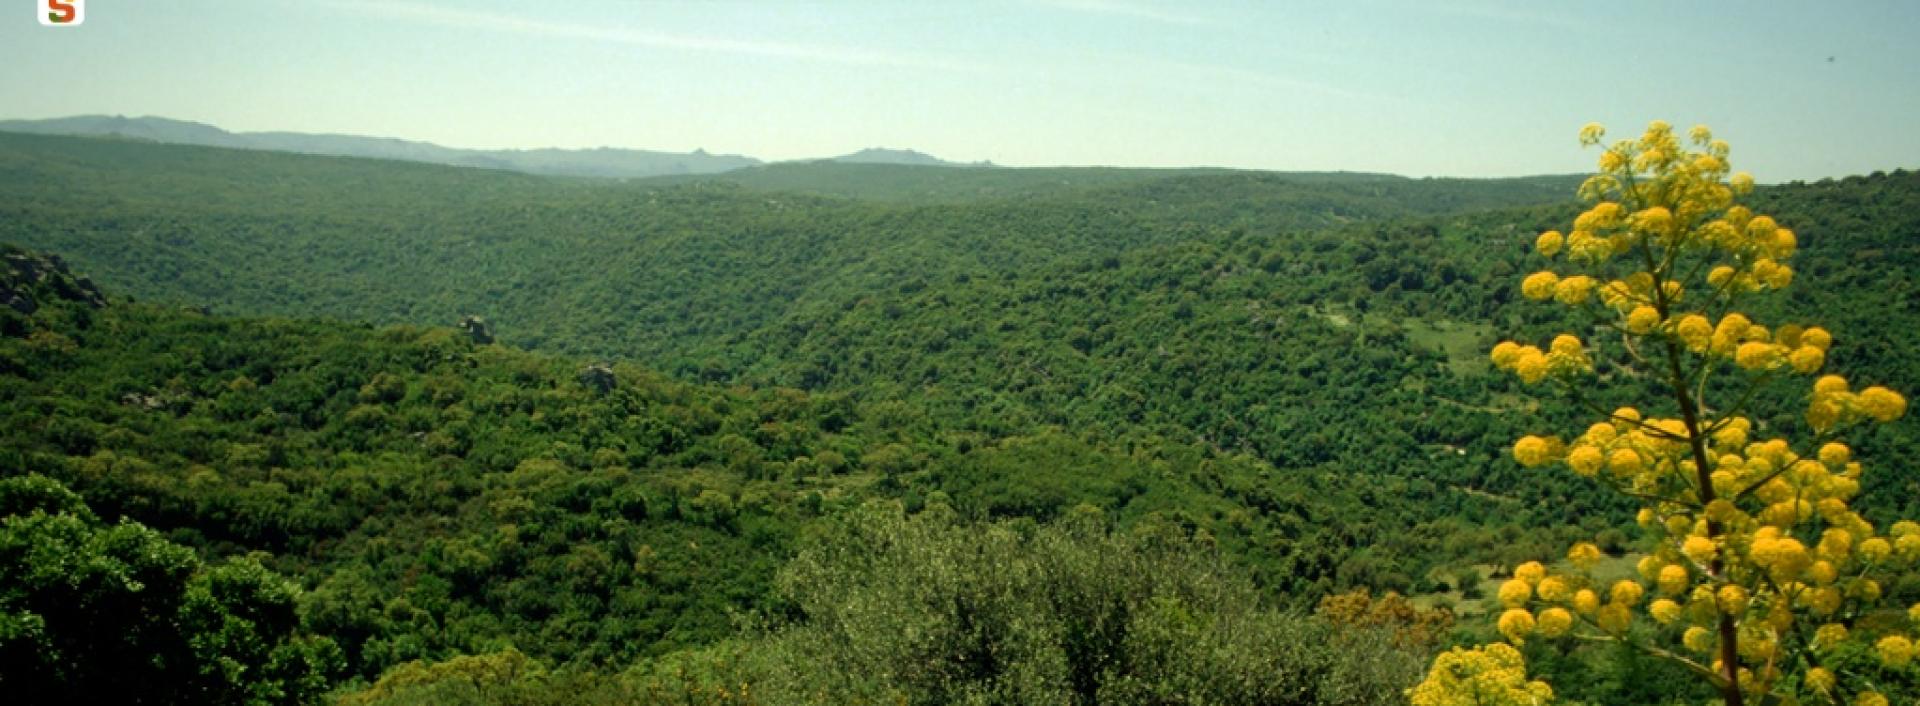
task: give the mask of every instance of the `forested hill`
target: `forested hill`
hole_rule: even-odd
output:
[[[1477,452],[1467,465],[1481,468],[1512,431],[1492,422],[1515,387],[1488,372],[1483,358],[1499,331],[1542,332],[1557,324],[1516,296],[1531,236],[1567,219],[1572,206],[1486,212],[1312,231],[1218,233],[1135,249],[1119,256],[1059,263],[1022,276],[937,282],[918,289],[873,291],[844,306],[804,306],[727,351],[750,354],[745,380],[816,388],[872,390],[890,385],[959,407],[998,406],[1013,418],[1116,428],[1185,429],[1223,447],[1250,450],[1282,466],[1312,465],[1343,457],[1362,461],[1346,470],[1384,465],[1361,449],[1469,448]],[[1784,301],[1762,303],[1761,314],[1817,315],[1850,343],[1837,361],[1860,374],[1914,382],[1920,347],[1906,332],[1917,322],[1915,273],[1920,264],[1920,174],[1902,174],[1769,189],[1757,203],[1802,234],[1797,284]],[[1329,395],[1359,414],[1325,415],[1317,412]],[[1387,466],[1434,468],[1438,464],[1404,458]],[[1448,414],[1433,413],[1436,398],[1451,407]]]
[[[504,341],[545,349],[634,359],[670,369],[729,363],[718,344],[764,326],[802,304],[844,305],[878,290],[914,289],[954,278],[997,278],[1047,265],[1238,230],[1270,234],[1420,214],[1559,200],[1561,192],[1535,180],[1471,181],[1251,173],[1084,172],[1086,180],[1058,188],[1061,173],[838,164],[792,165],[768,171],[796,184],[817,173],[823,191],[968,193],[975,185],[914,184],[915,175],[984,174],[993,193],[1055,190],[1049,199],[883,203],[757,192],[720,181],[654,188],[422,165],[46,136],[0,135],[0,239],[59,252],[130,294],[248,314],[321,315],[384,323],[448,323],[473,313],[495,320]]]
[[[208,640],[196,622],[167,622],[176,581],[192,584],[180,568],[152,592],[126,633],[94,630],[74,615],[109,615],[134,598],[122,584],[8,549],[69,541],[77,564],[160,571],[128,546],[47,535],[32,506],[66,519],[71,533],[100,532],[124,518],[150,550],[221,577],[241,566],[274,598],[231,598],[249,623],[285,663],[271,671],[306,684],[373,677],[410,661],[511,650],[542,665],[608,670],[732,636],[731,613],[781,615],[786,600],[846,600],[840,589],[793,593],[773,585],[774,572],[824,522],[877,499],[984,520],[1013,507],[1032,520],[1089,512],[1148,536],[1193,534],[1204,545],[1172,550],[1191,580],[1221,581],[1195,552],[1221,550],[1235,568],[1225,587],[1261,604],[1308,604],[1340,585],[1405,582],[1388,576],[1438,548],[1431,538],[1392,529],[1425,512],[1417,501],[1352,479],[1277,476],[1255,459],[1176,441],[1126,443],[1039,427],[985,436],[894,402],[780,388],[727,388],[681,382],[633,365],[600,366],[486,343],[457,329],[209,316],[195,310],[105,298],[57,258],[2,248],[0,326],[0,516],[0,569],[15,571],[6,609],[45,618],[24,654],[70,670],[112,669],[105,656],[163,650],[182,675],[207,656],[171,642]],[[20,688],[89,689],[89,680],[69,676]],[[1123,546],[1074,548],[1135,562]],[[1161,590],[1105,580],[1082,590]],[[264,569],[296,580],[300,590],[284,589]],[[76,598],[64,581],[93,581]],[[239,651],[234,665],[267,657]],[[83,702],[96,692],[57,692]],[[1357,562],[1352,545],[1372,547]]]
[[[618,692],[657,676],[730,686],[727,660],[770,659],[763,674],[821,676],[820,659],[859,637],[939,634],[943,671],[926,675],[927,703],[956,700],[992,672],[971,649],[1060,638],[1074,606],[1115,605],[1119,623],[1153,641],[1114,688],[1180,688],[1178,666],[1231,655],[1273,655],[1321,681],[1284,688],[1331,695],[1353,669],[1406,663],[1405,645],[1291,653],[1277,644],[1325,644],[1324,625],[1281,614],[1349,587],[1471,597],[1486,570],[1557,553],[1577,537],[1624,555],[1628,507],[1572,474],[1523,471],[1506,452],[1515,436],[1572,422],[1537,406],[1483,361],[1496,335],[1534,339],[1578,324],[1514,301],[1533,236],[1575,212],[1552,178],[1492,182],[1230,172],[1026,172],[1032,183],[927,181],[917,167],[829,164],[788,188],[725,182],[620,184],[397,163],[65,138],[0,135],[0,237],[39,252],[0,249],[0,512],[6,547],[72,545],[74,566],[25,575],[9,606],[121,605],[111,571],[73,604],[63,571],[128,563],[186,595],[229,583],[247,590],[135,611],[161,626],[106,646],[54,625],[7,644],[26,660],[70,653],[270,661],[289,694],[347,684],[369,703],[466,671],[614,675]],[[1799,232],[1795,286],[1753,312],[1765,321],[1817,320],[1839,340],[1829,366],[1901,390],[1919,389],[1920,174],[1903,172],[1762,189],[1754,204]],[[1876,520],[1920,514],[1920,480],[1899,461],[1920,439],[1913,416],[1848,439],[1876,468],[1857,507]],[[222,615],[254,615],[255,652],[228,656],[186,631],[224,624]],[[996,627],[917,607],[924,584],[947,606],[984,600],[1007,610]],[[1232,646],[1193,642],[1208,619],[1254,625]],[[1279,673],[1267,662],[1206,663],[1206,676]],[[1348,679],[1389,695],[1404,687],[1405,671]],[[1771,409],[1794,410],[1802,390],[1763,388]],[[448,326],[470,314],[487,318],[499,340]],[[1801,421],[1787,411],[1758,421],[1791,432]],[[1162,572],[1164,582],[1090,580]],[[1020,556],[1005,573],[983,556]]]
[[[1548,176],[1502,179],[1413,179],[1392,175],[1350,172],[1258,172],[1209,168],[1165,169],[1093,167],[961,168],[823,161],[767,164],[714,175],[661,177],[645,180],[642,184],[733,183],[757,191],[797,193],[893,202],[948,203],[1012,200],[1045,200],[1095,189],[1164,181],[1181,177],[1238,175],[1265,177],[1292,189],[1308,184],[1325,193],[1376,199],[1348,217],[1435,212],[1560,201],[1578,185],[1578,176]],[[1391,204],[1381,204],[1378,197],[1389,197]]]
[[[1532,234],[1565,222],[1574,208],[1542,179],[1483,182],[1338,174],[1030,172],[1035,193],[1069,173],[1093,177],[1040,197],[960,199],[973,185],[925,182],[944,198],[903,201],[880,190],[933,168],[821,163],[820,179],[870,196],[853,199],[766,192],[715,182],[639,187],[389,163],[23,136],[0,137],[5,238],[59,252],[138,296],[244,314],[319,315],[384,323],[447,324],[474,313],[491,321],[503,343],[639,363],[684,379],[838,392],[988,438],[1059,426],[1110,440],[1167,439],[1245,455],[1294,473],[1377,474],[1404,483],[1434,511],[1418,517],[1473,516],[1449,505],[1475,491],[1514,500],[1504,517],[1528,525],[1563,516],[1612,518],[1575,484],[1560,478],[1519,478],[1501,451],[1527,422],[1510,379],[1489,375],[1482,360],[1497,331],[1542,333],[1557,324],[1513,296]],[[1903,173],[1764,189],[1759,204],[1799,230],[1805,244],[1790,308],[1821,311],[1846,345],[1835,362],[1899,387],[1912,378],[1920,353],[1900,332],[1911,319],[1920,176]],[[1046,511],[1055,501],[997,499],[981,508],[1001,515]],[[1917,438],[1905,421],[1881,433],[1888,441]],[[1019,174],[1009,170],[932,170],[942,174]],[[1902,502],[1903,480],[1883,500]]]

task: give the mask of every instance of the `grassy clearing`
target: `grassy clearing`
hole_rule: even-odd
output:
[[[1447,367],[1453,374],[1463,376],[1484,374],[1491,366],[1485,355],[1495,341],[1495,330],[1491,324],[1459,322],[1446,320],[1405,319],[1400,323],[1408,339],[1417,346],[1443,353],[1448,359]]]

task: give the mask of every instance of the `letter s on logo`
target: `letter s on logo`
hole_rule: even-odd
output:
[[[61,0],[45,0],[46,6],[49,11],[47,17],[52,23],[65,24],[73,22],[77,14],[77,10],[72,2]]]

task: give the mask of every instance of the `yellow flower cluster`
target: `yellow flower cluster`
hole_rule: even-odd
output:
[[[1513,447],[1513,454],[1516,460],[1522,465],[1530,468],[1544,465],[1550,462],[1559,455],[1560,443],[1555,439],[1530,435],[1519,439]]]
[[[1685,319],[1675,315],[1689,285],[1663,264],[1679,253],[1701,253],[1713,261],[1702,285],[1712,301],[1725,301],[1738,294],[1784,288],[1792,281],[1793,271],[1785,262],[1798,248],[1797,236],[1768,217],[1733,204],[1734,197],[1751,189],[1751,177],[1728,174],[1727,148],[1701,126],[1689,132],[1693,143],[1705,149],[1694,153],[1683,148],[1670,126],[1656,122],[1637,140],[1623,140],[1602,152],[1600,172],[1583,184],[1579,193],[1596,204],[1576,218],[1571,232],[1547,231],[1535,240],[1535,251],[1551,259],[1564,253],[1571,264],[1597,267],[1617,257],[1639,254],[1647,269],[1603,282],[1586,274],[1563,275],[1547,269],[1523,278],[1521,294],[1536,301],[1557,300],[1573,307],[1595,302],[1622,315],[1621,328],[1636,336],[1658,335],[1680,337],[1692,350],[1731,357],[1748,370],[1765,370],[1791,367],[1806,374],[1821,368],[1830,339],[1824,332],[1801,343],[1797,334],[1770,336],[1767,328],[1749,325],[1738,313],[1718,328],[1698,315]],[[1525,378],[1539,379],[1536,366],[1510,368]],[[1596,144],[1600,133],[1583,129],[1582,142]]]
[[[1597,174],[1582,185],[1580,195],[1593,203],[1566,232],[1548,231],[1534,239],[1535,252],[1566,267],[1532,273],[1520,282],[1523,296],[1588,311],[1620,335],[1627,355],[1617,359],[1670,399],[1671,416],[1644,415],[1632,406],[1617,409],[1572,438],[1532,434],[1515,441],[1512,457],[1527,468],[1556,464],[1644,500],[1638,521],[1657,542],[1637,566],[1638,577],[1603,583],[1590,574],[1600,555],[1586,542],[1567,553],[1571,571],[1555,574],[1536,562],[1523,565],[1499,589],[1498,631],[1511,643],[1578,633],[1628,640],[1676,638],[1692,663],[1710,671],[1724,695],[1854,695],[1853,703],[1886,703],[1885,696],[1839,683],[1853,673],[1824,668],[1819,662],[1849,640],[1870,648],[1887,669],[1906,669],[1920,653],[1911,636],[1920,630],[1920,604],[1906,610],[1907,627],[1879,623],[1857,631],[1851,621],[1876,611],[1886,578],[1920,568],[1920,523],[1898,522],[1883,530],[1849,507],[1861,488],[1862,466],[1835,433],[1856,422],[1891,422],[1906,414],[1906,398],[1884,387],[1855,388],[1831,373],[1814,380],[1805,417],[1820,439],[1802,448],[1785,438],[1761,438],[1745,407],[1763,381],[1788,373],[1819,375],[1835,340],[1818,326],[1763,325],[1732,309],[1740,298],[1789,286],[1799,237],[1773,219],[1734,202],[1752,189],[1752,177],[1730,172],[1727,147],[1702,126],[1688,132],[1689,149],[1666,123],[1655,122],[1638,138],[1604,147]],[[1572,334],[1562,334],[1545,349],[1503,340],[1489,354],[1494,365],[1530,384],[1552,379],[1579,396],[1586,391],[1574,378],[1593,372],[1596,352]],[[1743,399],[1709,402],[1707,379],[1716,374],[1736,374],[1751,387]],[[1583,145],[1600,145],[1605,130],[1594,124],[1580,131]],[[1631,629],[1639,616],[1649,621],[1648,630]]]
[[[1567,556],[1568,561],[1581,570],[1589,570],[1598,564],[1603,555],[1597,545],[1583,542],[1575,545],[1569,549]]]
[[[1636,566],[1645,585],[1627,581],[1610,591],[1617,603],[1633,607],[1636,588],[1651,588],[1664,597],[1648,605],[1646,614],[1660,625],[1689,624],[1682,644],[1709,657],[1719,648],[1715,627],[1723,617],[1731,620],[1739,633],[1742,653],[1754,668],[1753,685],[1762,691],[1779,681],[1773,653],[1805,619],[1828,620],[1859,613],[1881,597],[1878,575],[1920,567],[1920,523],[1896,522],[1884,536],[1877,536],[1874,526],[1846,505],[1858,491],[1861,468],[1845,445],[1830,441],[1812,458],[1800,458],[1783,439],[1747,442],[1749,423],[1734,417],[1710,442],[1716,465],[1712,478],[1718,497],[1702,506],[1683,491],[1642,511],[1642,524],[1663,537],[1657,549]],[[1889,666],[1903,665],[1913,656],[1912,643],[1898,635],[1881,640],[1880,655]],[[1846,640],[1846,626],[1828,622],[1817,629],[1815,644],[1831,644]],[[1595,622],[1604,632],[1623,633],[1623,614],[1615,613],[1611,623]],[[1643,482],[1636,485],[1655,494],[1661,486]],[[1920,607],[1908,610],[1914,623],[1920,626]],[[1569,466],[1582,447],[1568,453]]]
[[[1853,706],[1889,706],[1890,702],[1886,697],[1876,692],[1861,692],[1853,701]]]
[[[1490,355],[1491,360],[1498,369],[1512,371],[1528,384],[1536,383],[1548,377],[1569,378],[1593,371],[1593,362],[1583,342],[1572,334],[1563,334],[1555,337],[1545,352],[1536,346],[1518,344],[1511,341],[1504,341],[1494,347]]]
[[[1891,422],[1905,415],[1907,402],[1902,395],[1884,387],[1874,386],[1856,393],[1850,391],[1847,380],[1837,375],[1828,375],[1816,380],[1805,418],[1816,431],[1825,432],[1837,426],[1867,419],[1883,422]]]
[[[1876,645],[1876,649],[1883,664],[1887,667],[1893,669],[1904,669],[1913,659],[1915,648],[1913,642],[1904,636],[1893,635],[1882,638]]]
[[[1552,701],[1553,691],[1546,682],[1528,679],[1524,659],[1519,651],[1508,645],[1496,643],[1471,649],[1455,648],[1438,656],[1425,679],[1406,693],[1413,706],[1535,706]]]
[[[1569,550],[1567,560],[1577,568],[1573,574],[1551,574],[1540,562],[1528,562],[1515,569],[1514,577],[1500,585],[1497,596],[1506,609],[1497,620],[1496,627],[1511,643],[1520,644],[1531,635],[1554,638],[1569,634],[1581,619],[1607,633],[1624,634],[1631,622],[1633,608],[1641,602],[1647,592],[1638,582],[1623,580],[1604,586],[1587,572],[1598,562],[1599,549],[1591,543],[1581,543]],[[1676,603],[1671,609],[1657,601],[1650,609],[1662,613],[1679,610]]]
[[[1564,455],[1564,461],[1577,475],[1596,478],[1604,470],[1609,478],[1638,492],[1654,492],[1687,483],[1685,462],[1691,449],[1686,424],[1680,419],[1643,418],[1634,408],[1621,408],[1611,413],[1608,420],[1593,424],[1581,435],[1573,440]]]

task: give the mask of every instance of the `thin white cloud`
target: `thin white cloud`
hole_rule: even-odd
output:
[[[1086,13],[1100,14],[1144,20],[1166,24],[1197,26],[1213,24],[1210,20],[1202,17],[1170,11],[1150,5],[1119,0],[1043,0],[1044,4],[1062,9]]]
[[[1377,103],[1402,103],[1401,99],[1376,93],[1355,90],[1326,82],[1303,78],[1270,71],[1215,64],[1192,63],[1168,60],[1150,60],[1153,64],[1191,76],[1197,85],[1250,86],[1265,90],[1289,94],[1316,94],[1326,97]]]
[[[1417,7],[1432,13],[1521,25],[1536,26],[1571,32],[1581,32],[1592,31],[1591,27],[1565,17],[1538,11],[1531,6],[1460,4],[1422,4]]]
[[[325,5],[357,14],[428,23],[436,25],[531,36],[592,41],[654,48],[778,58],[841,64],[950,71],[980,71],[984,66],[934,57],[858,48],[683,34],[553,21],[480,11],[443,8],[410,3],[362,0],[329,0]]]

